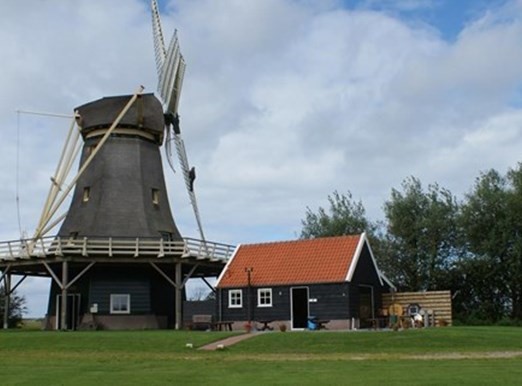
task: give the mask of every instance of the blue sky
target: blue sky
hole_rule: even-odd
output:
[[[395,17],[405,20],[412,25],[421,24],[426,24],[436,29],[445,40],[453,41],[462,30],[467,23],[480,16],[489,9],[497,8],[505,4],[507,0],[343,0],[344,6],[349,9],[359,10],[363,9],[387,13]]]
[[[425,185],[436,182],[461,198],[470,189],[479,173],[492,167],[503,173],[521,161],[522,135],[522,0],[387,0],[323,0],[171,0],[162,2],[163,29],[167,40],[176,27],[187,66],[179,110],[185,143],[191,165],[197,168],[196,192],[207,239],[235,244],[297,238],[307,207],[327,206],[327,196],[334,191],[351,191],[355,199],[362,201],[370,219],[382,219],[382,205],[407,176],[417,176]],[[23,231],[32,234],[54,171],[69,122],[63,120],[23,116],[17,126],[16,109],[70,114],[76,106],[109,95],[132,94],[140,83],[148,93],[157,88],[148,0],[107,0],[46,1],[28,0],[24,2],[0,2],[0,42],[3,54],[0,103],[0,215],[0,241],[20,238],[16,202],[16,170],[20,171],[20,211]],[[197,229],[179,173],[166,175],[171,207],[180,232],[186,237],[197,237]],[[49,280],[28,279],[19,289],[28,299],[31,316],[44,314]],[[22,155],[17,169],[13,163],[18,149]]]

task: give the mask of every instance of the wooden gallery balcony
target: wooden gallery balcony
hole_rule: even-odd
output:
[[[225,263],[230,259],[236,247],[231,245],[188,238],[177,241],[169,241],[159,238],[155,239],[141,238],[108,238],[92,237],[74,238],[54,237],[53,236],[34,239],[26,239],[0,242],[0,266],[12,263],[34,262],[40,260],[67,258],[87,258],[91,260],[130,261],[137,261],[145,259],[166,260],[194,260],[204,263]]]

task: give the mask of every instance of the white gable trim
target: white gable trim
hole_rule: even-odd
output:
[[[361,253],[364,243],[366,235],[364,231],[361,235],[353,257],[352,257],[350,266],[348,271],[347,276],[345,281],[349,282],[351,281]]]
[[[390,280],[381,272],[379,272],[380,276],[384,282],[386,282],[390,287],[391,288],[394,290],[396,290],[396,288]]]
[[[374,256],[367,238],[366,232],[363,232],[360,237],[358,244],[350,265],[347,276],[345,281],[351,282],[360,257],[362,251],[365,244],[367,245],[372,261],[374,267],[380,282],[381,286],[383,285],[382,275],[376,263]]]
[[[240,243],[239,245],[237,245],[231,257],[227,262],[224,268],[219,276],[215,285],[216,288],[218,288],[220,284],[220,282],[226,273],[230,265],[237,254],[241,245]]]

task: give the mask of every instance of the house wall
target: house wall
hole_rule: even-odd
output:
[[[68,290],[68,294],[79,293],[81,298],[79,321],[85,320],[84,315],[89,315],[91,306],[97,303],[98,309],[96,320],[99,325],[106,329],[142,328],[170,328],[174,326],[174,319],[175,303],[174,288],[158,273],[149,267],[125,266],[110,265],[93,268],[85,274]],[[110,294],[130,294],[130,314],[110,314],[110,298]],[[48,320],[55,320],[56,312],[56,297],[62,292],[53,280],[51,286],[48,309]],[[72,268],[70,272],[70,278],[74,277],[81,270]],[[49,323],[48,328],[55,328],[55,323]]]
[[[130,310],[132,314],[146,314],[151,312],[150,279],[147,277],[129,273],[125,274],[121,273],[109,275],[103,274],[92,277],[90,282],[89,297],[90,304],[94,303],[98,304],[98,314],[110,314],[110,294],[130,294]]]
[[[261,287],[241,288],[219,289],[218,294],[220,301],[221,309],[217,316],[221,312],[221,320],[226,321],[245,321],[249,320],[249,311],[252,320],[269,319],[285,320],[290,319],[290,307],[289,288],[281,286],[269,287]],[[257,307],[257,288],[272,288],[272,307]],[[237,289],[242,289],[243,305],[239,308],[229,308],[229,290],[234,290]]]
[[[264,286],[251,288],[251,308],[252,320],[279,320],[283,321],[287,320],[291,320],[291,288],[296,287],[307,287],[309,290],[309,315],[322,319],[347,319],[351,317],[349,311],[349,283],[326,283],[324,284],[317,284],[286,286]],[[231,289],[221,289],[219,294],[222,304],[222,320],[229,321],[248,321],[248,288],[242,288],[243,294],[243,306],[240,308],[230,308],[228,302],[229,298],[228,291]],[[272,307],[259,307],[257,304],[257,291],[261,288],[272,288]]]

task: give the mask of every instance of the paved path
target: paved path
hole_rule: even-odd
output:
[[[205,350],[210,351],[217,350],[218,345],[223,345],[223,347],[227,347],[237,343],[244,340],[254,337],[257,334],[253,333],[245,333],[245,334],[233,336],[219,341],[217,341],[201,347],[197,350]]]

